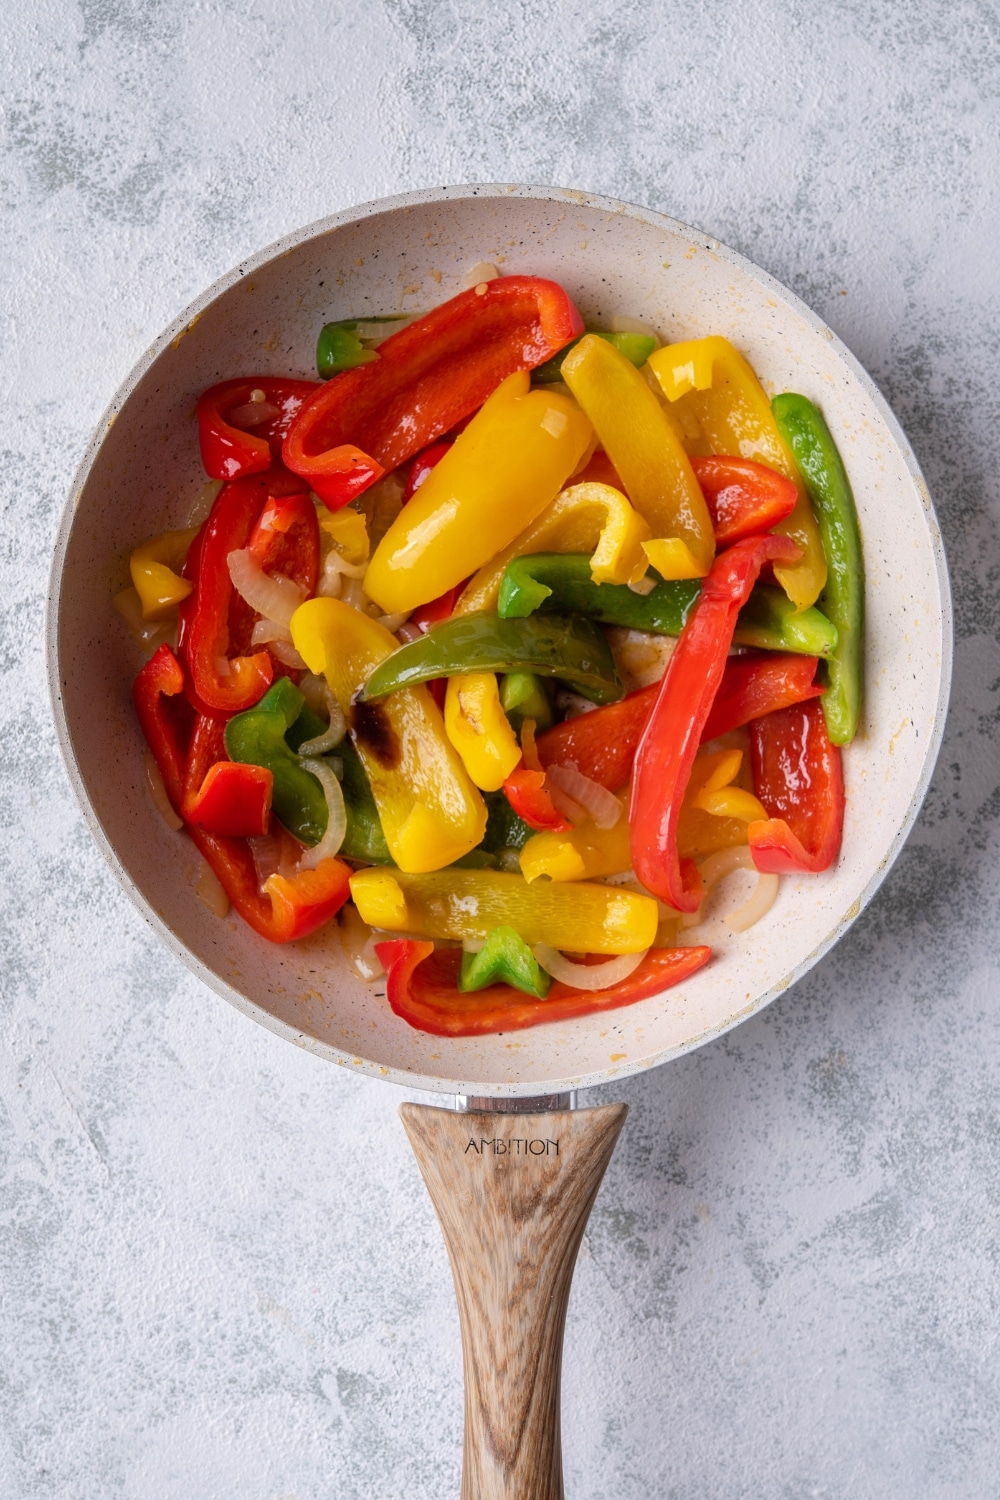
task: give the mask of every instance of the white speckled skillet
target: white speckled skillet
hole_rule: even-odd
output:
[[[60,742],[85,815],[120,882],[162,939],[214,989],[255,1020],[320,1055],[401,1084],[467,1097],[467,1115],[404,1104],[404,1122],[449,1245],[461,1319],[466,1390],[462,1500],[562,1500],[558,1397],[562,1333],[576,1251],[625,1113],[621,1105],[567,1114],[567,1094],[663,1062],[719,1034],[761,1008],[809,969],[848,927],[882,882],[917,814],[940,744],[949,689],[952,639],[948,577],[930,497],[905,437],[874,385],[845,348],[795,297],[732,251],[671,219],[605,199],[549,189],[488,186],[413,193],[339,214],[284,239],[222,278],[158,339],[122,385],[81,464],[62,526],[53,569],[48,636],[50,679]],[[863,733],[844,755],[848,814],[838,867],[820,877],[786,878],[773,911],[746,935],[724,941],[710,965],[685,985],[620,1011],[488,1038],[447,1041],[417,1033],[390,1013],[381,985],[367,986],[351,975],[334,928],[300,944],[272,947],[236,918],[216,920],[193,894],[199,856],[183,836],[168,831],[143,792],[141,737],[128,698],[137,655],[109,601],[115,564],[142,539],[185,520],[202,477],[193,414],[198,392],[224,378],[258,371],[310,376],[317,328],[332,317],[426,309],[459,289],[466,268],[479,261],[560,280],[592,324],[622,313],[652,323],[668,340],[723,333],[744,351],[770,391],[799,390],[821,405],[847,464],[860,510],[867,571],[867,697]]]
[[[122,885],[160,936],[214,989],[261,1024],[331,1060],[413,1087],[456,1094],[519,1097],[558,1093],[635,1073],[693,1048],[762,1008],[812,966],[856,917],[879,886],[908,834],[928,783],[942,734],[950,680],[951,616],[946,564],[931,501],[908,441],[873,383],[838,339],[793,295],[727,247],[671,219],[607,199],[547,188],[487,186],[422,191],[360,207],[299,230],[226,274],[176,320],[142,357],[120,388],[81,462],[62,525],[53,568],[48,650],[56,723],[71,777],[88,822]],[[723,333],[744,351],[770,391],[800,390],[821,405],[847,464],[861,513],[867,570],[867,700],[863,734],[844,756],[848,802],[843,853],[833,872],[785,881],[771,914],[684,986],[626,1009],[498,1037],[445,1041],[416,1032],[392,1015],[378,990],[352,977],[334,932],[279,948],[260,939],[235,916],[220,922],[194,897],[197,852],[159,820],[143,791],[141,738],[128,701],[137,655],[109,601],[115,561],[142,539],[185,518],[201,480],[193,408],[199,391],[221,378],[258,371],[312,376],[316,332],[322,322],[349,314],[423,310],[458,290],[468,265],[482,260],[560,280],[591,323],[626,313],[654,324],[668,340]]]

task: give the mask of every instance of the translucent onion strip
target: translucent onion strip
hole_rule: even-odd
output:
[[[229,900],[223,887],[214,871],[206,861],[202,860],[199,876],[195,888],[197,896],[216,917],[223,919],[228,915],[230,908]]]
[[[573,765],[550,764],[546,772],[548,781],[584,809],[596,826],[601,829],[610,829],[616,826],[623,812],[622,801],[598,783],[582,773]]]
[[[292,644],[277,640],[271,643],[269,648],[273,656],[284,665],[290,668],[302,671],[306,670],[307,664]]]
[[[611,987],[629,977],[641,964],[648,950],[635,954],[625,954],[594,965],[577,964],[568,959],[556,949],[544,944],[536,944],[532,949],[533,955],[541,966],[554,978],[570,987],[589,992],[597,992]]]
[[[739,869],[757,874],[756,884],[748,900],[725,918],[725,924],[731,931],[742,932],[747,930],[769,911],[775,900],[779,885],[779,876],[756,872],[749,846],[741,845],[714,853],[700,863],[699,868],[706,891],[706,897],[728,876]],[[698,924],[702,919],[704,900],[698,912],[682,916],[680,923],[681,928],[689,928]]]
[[[153,806],[166,825],[173,831],[179,831],[183,826],[183,821],[178,815],[170,802],[159,766],[148,747],[144,750],[143,765],[146,789]]]
[[[262,618],[255,622],[251,636],[251,646],[255,648],[278,641],[291,645],[291,634],[288,628],[269,618]]]
[[[230,552],[226,561],[234,588],[258,614],[287,628],[294,612],[306,597],[305,591],[292,580],[280,574],[271,575],[265,574],[248,548]]]
[[[303,757],[324,755],[341,743],[346,732],[346,718],[338,702],[326,682],[319,678],[323,699],[323,706],[329,718],[328,728],[321,734],[300,744],[298,754]]]
[[[323,859],[334,857],[339,851],[346,833],[347,821],[345,804],[341,785],[330,766],[319,758],[302,757],[301,764],[316,777],[322,787],[328,810],[327,828],[320,842],[304,853],[300,860],[300,869],[315,869]]]
[[[347,962],[355,974],[365,982],[371,982],[383,976],[385,971],[374,949],[376,934],[362,919],[359,912],[351,901],[341,908],[339,923],[341,942]]]

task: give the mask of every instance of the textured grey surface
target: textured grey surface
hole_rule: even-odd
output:
[[[232,1013],[156,945],[89,843],[57,757],[45,697],[41,628],[49,552],[71,473],[97,417],[134,358],[186,300],[237,259],[296,224],[379,193],[448,181],[530,179],[605,191],[669,211],[732,243],[807,298],[882,383],[924,464],[949,547],[956,596],[957,684],[942,761],[918,828],[882,892],[843,944],[767,1013],[699,1053],[621,1088],[633,1111],[591,1223],[571,1302],[564,1392],[567,1481],[572,1500],[997,1497],[1000,1263],[999,770],[993,739],[1000,714],[998,420],[1000,324],[997,259],[1000,15],[995,4],[726,3],[321,5],[44,0],[6,10],[3,38],[3,509],[0,632],[3,868],[0,1084],[0,1495],[43,1500],[301,1500],[328,1495],[436,1500],[457,1493],[461,1427],[458,1337],[444,1251],[396,1118],[397,1092],[324,1066]]]

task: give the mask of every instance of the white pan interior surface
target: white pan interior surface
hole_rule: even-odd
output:
[[[593,1084],[653,1066],[715,1036],[761,1008],[807,970],[846,929],[881,883],[917,815],[940,742],[950,677],[951,623],[947,576],[932,504],[909,445],[876,388],[836,337],[792,295],[729,249],[672,219],[603,199],[550,189],[469,187],[422,192],[352,210],[298,232],[225,276],[164,333],[123,384],[81,465],[63,524],[54,566],[48,649],[56,719],[70,773],[87,817],[122,884],[164,941],[213,989],[271,1030],[339,1063],[410,1086],[456,1093],[528,1096]],[[130,705],[130,684],[142,661],[111,604],[112,581],[129,550],[150,535],[184,522],[203,479],[193,414],[198,393],[223,378],[265,372],[314,377],[313,353],[320,324],[352,314],[424,311],[459,290],[469,266],[493,261],[503,273],[539,274],[561,281],[592,325],[625,314],[654,324],[666,341],[722,333],[745,353],[770,392],[801,391],[821,406],[843,454],[858,502],[867,570],[867,697],[863,733],[844,755],[847,807],[843,852],[835,869],[823,875],[784,879],[775,908],[753,930],[721,941],[709,966],[682,986],[623,1010],[482,1039],[445,1040],[417,1032],[390,1013],[382,983],[366,985],[353,976],[342,954],[336,925],[301,943],[278,947],[259,938],[234,915],[219,921],[195,896],[199,859],[188,839],[165,828],[143,789],[143,743]]]

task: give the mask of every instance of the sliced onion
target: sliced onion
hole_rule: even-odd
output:
[[[224,480],[208,480],[199,490],[189,515],[187,523],[189,527],[200,526],[209,514],[219,494],[224,486]]]
[[[619,798],[595,781],[582,773],[572,764],[551,764],[546,769],[548,781],[562,792],[585,810],[596,827],[607,830],[615,827],[620,820],[623,810],[622,803]]]
[[[409,618],[409,611],[387,614],[376,617],[378,623],[392,634],[396,634]]]
[[[261,618],[254,625],[251,637],[251,646],[256,647],[269,644],[276,641],[291,644],[291,634],[288,628],[271,619]]]
[[[342,601],[362,613],[366,613],[366,606],[369,602],[360,581],[352,577],[348,577],[342,586],[341,597]]]
[[[164,620],[148,621],[143,619],[141,599],[134,587],[130,586],[113,595],[113,605],[123,620],[132,638],[148,656],[152,654],[164,642],[172,644],[176,629],[176,618]]]
[[[722,920],[732,932],[745,932],[769,911],[775,900],[780,882],[778,876],[756,872],[749,846],[742,845],[718,851],[701,862],[699,868],[706,891],[706,897],[728,876],[739,869],[755,873],[757,877],[755,886],[748,900]],[[704,905],[704,900],[697,912],[681,916],[680,927],[687,929],[701,923]]]
[[[639,967],[649,950],[633,954],[623,954],[596,965],[577,964],[568,959],[556,949],[544,944],[535,944],[532,949],[533,955],[541,966],[557,980],[573,988],[591,992],[601,991],[623,981]]]
[[[375,933],[363,920],[353,902],[348,902],[341,908],[339,924],[341,940],[346,959],[356,975],[366,982],[371,982],[383,975],[385,971],[374,949]]]
[[[309,707],[315,712],[321,714],[327,712],[329,687],[324,677],[307,671],[303,676],[298,685]]]
[[[305,590],[292,580],[281,574],[269,575],[263,571],[249,549],[239,549],[228,554],[227,563],[233,586],[254,611],[262,616],[287,627],[295,611],[307,596]]]
[[[303,757],[324,755],[342,742],[347,728],[345,715],[338,702],[327,684],[322,681],[323,706],[329,717],[328,728],[317,736],[300,744],[298,754]]]
[[[469,289],[501,277],[501,273],[494,263],[482,261],[476,263],[468,268],[463,275],[462,282],[464,288]]]
[[[315,869],[323,859],[334,857],[340,850],[347,828],[346,809],[341,785],[330,766],[319,758],[302,757],[301,764],[319,780],[325,797],[328,813],[327,828],[320,842],[304,853],[300,860],[300,869]]]
[[[214,915],[221,919],[228,915],[230,908],[229,899],[216,873],[206,861],[202,860],[199,876],[195,888],[197,896]]]
[[[656,330],[649,324],[641,320],[625,315],[615,315],[609,319],[608,328],[610,332],[621,333],[634,333],[654,337],[659,345],[660,338]]]
[[[416,640],[420,639],[425,632],[421,630],[419,626],[408,622],[402,623],[396,633],[401,641],[405,644],[411,643]]]
[[[741,933],[749,929],[771,909],[778,893],[780,878],[778,874],[758,872],[756,886],[746,902],[725,918],[726,926],[734,932]]]
[[[368,322],[359,321],[355,330],[359,341],[367,347],[373,348],[378,346],[387,339],[422,316],[419,312],[394,318]]]
[[[545,788],[549,795],[554,806],[569,822],[575,826],[589,821],[590,815],[588,811],[571,797],[554,781],[550,780],[547,774]]]
[[[646,597],[653,591],[656,586],[655,580],[647,573],[637,580],[628,583],[627,586],[632,592],[641,597]]]
[[[307,670],[307,664],[293,645],[280,641],[273,641],[268,648],[273,656],[284,665],[295,670],[302,671]]]
[[[260,835],[247,839],[253,859],[259,888],[261,891],[270,876],[280,871],[282,850],[282,840],[271,834]]]
[[[281,415],[280,408],[264,400],[256,401],[252,400],[234,408],[226,414],[225,420],[228,425],[241,430],[248,430],[272,420]]]
[[[154,808],[168,827],[174,831],[179,831],[183,826],[183,821],[173,807],[169,799],[160,769],[148,746],[144,751],[143,764],[146,789]]]

